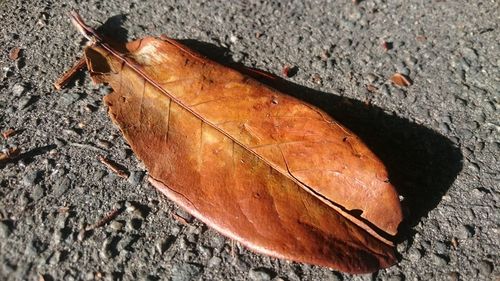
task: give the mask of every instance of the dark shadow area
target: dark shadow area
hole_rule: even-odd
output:
[[[34,158],[38,156],[46,153],[55,148],[56,148],[56,145],[52,144],[51,145],[47,145],[42,147],[38,147],[25,152],[6,160],[5,161],[0,163],[0,168],[2,168],[9,163],[16,163],[22,160],[27,165],[34,161]]]
[[[109,18],[99,27],[95,30],[105,38],[113,38],[109,41],[112,41],[118,44],[122,43],[126,43],[128,40],[128,31],[123,27],[123,23],[127,20],[127,14],[119,14]]]
[[[455,179],[462,168],[462,155],[459,148],[454,145],[449,139],[430,129],[394,115],[385,113],[381,108],[356,100],[308,88],[278,77],[271,78],[266,75],[260,75],[252,70],[244,70],[242,66],[234,64],[227,55],[228,51],[214,45],[193,40],[179,40],[184,44],[213,60],[241,71],[276,89],[320,108],[355,133],[378,155],[388,168],[391,181],[404,198],[402,203],[405,214],[405,222],[400,229],[399,240],[411,237],[410,227],[415,225],[431,210],[436,207]]]

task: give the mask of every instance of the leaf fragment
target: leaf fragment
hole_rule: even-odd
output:
[[[396,85],[402,87],[407,87],[412,85],[412,81],[406,76],[400,73],[394,73],[391,78],[391,82]]]
[[[19,47],[15,47],[11,49],[9,53],[9,59],[10,59],[14,61],[18,59],[19,59],[20,55],[21,55],[22,49]]]
[[[0,152],[0,164],[16,158],[18,157],[21,151],[18,147],[11,147],[13,148],[8,148],[1,151]]]

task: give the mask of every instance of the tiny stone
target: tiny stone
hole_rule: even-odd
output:
[[[61,243],[63,235],[63,231],[61,230],[55,230],[54,233],[53,237],[53,241],[56,245],[57,244]]]
[[[146,217],[146,213],[142,211],[139,209],[135,209],[132,213],[131,211],[131,215],[136,218],[145,219]]]
[[[248,271],[250,269],[250,265],[246,262],[239,258],[235,258],[234,260],[233,258],[233,264],[236,265],[239,270],[244,271]]]
[[[124,224],[122,222],[118,221],[112,221],[109,225],[110,228],[115,231],[119,231],[123,228]]]
[[[471,62],[477,60],[478,57],[476,51],[474,49],[470,48],[463,48],[461,54],[462,52],[462,56],[468,61]]]
[[[180,231],[180,227],[176,225],[175,225],[170,229],[170,233],[174,236],[176,236]]]
[[[136,206],[132,203],[128,201],[125,203],[126,211],[129,213],[131,213],[137,210]]]
[[[111,148],[112,145],[111,142],[104,140],[97,140],[96,145],[102,148],[108,149]]]
[[[437,253],[441,253],[439,254],[446,253],[448,250],[448,246],[444,243],[439,241],[435,243],[434,247]]]
[[[37,201],[37,200],[41,199],[44,195],[44,189],[39,185],[38,185],[33,189],[32,196],[33,200]]]
[[[6,239],[11,233],[12,232],[10,227],[8,223],[5,221],[0,221],[0,238]]]
[[[471,193],[473,197],[479,199],[483,197],[484,196],[484,192],[477,188],[476,188],[472,190]]]
[[[413,248],[409,251],[408,256],[409,260],[413,262],[417,262],[422,256],[422,254],[420,250]]]
[[[160,239],[155,243],[155,247],[158,252],[162,254],[170,247],[173,241],[173,237],[168,237],[164,239]]]
[[[202,269],[201,265],[186,263],[182,263],[184,264],[177,264],[172,267],[171,272],[171,281],[185,281],[194,280],[196,276],[197,276],[201,273]]]
[[[379,89],[380,93],[384,95],[390,95],[390,92],[388,86],[384,84],[385,85],[382,85]]]
[[[377,81],[378,77],[375,75],[371,73],[368,73],[366,76],[366,80],[370,83],[375,83],[373,82]]]
[[[98,170],[98,171],[94,173],[94,180],[96,181],[100,181],[106,174],[106,172],[102,170]]]
[[[36,170],[38,171],[29,172],[24,175],[22,179],[23,183],[27,186],[33,186],[36,182],[37,181],[40,174],[40,171]]]
[[[180,209],[176,211],[176,214],[181,217],[188,222],[188,223],[193,221],[194,217],[185,211],[181,209]]]
[[[469,238],[473,236],[474,232],[473,228],[471,226],[465,225],[463,225],[459,227],[456,233],[456,237],[464,240]]]
[[[73,92],[71,93],[67,93],[63,95],[62,96],[60,99],[61,104],[64,106],[68,106],[72,104],[78,100],[80,99],[80,95],[77,93]]]
[[[490,275],[493,271],[493,265],[491,262],[484,260],[480,262],[479,267],[479,271],[482,275],[486,276]]]
[[[461,280],[459,278],[459,274],[456,272],[449,272],[447,275],[447,280],[450,281],[457,281]]]
[[[142,171],[132,171],[130,174],[129,178],[128,176],[128,182],[133,186],[137,186],[141,181],[144,175],[144,172]]]
[[[222,261],[222,259],[216,256],[214,256],[208,261],[207,265],[209,268],[212,267],[216,267],[220,265]]]
[[[444,266],[448,264],[448,261],[446,257],[440,255],[434,254],[432,256],[432,260],[435,265],[440,266]]]
[[[71,180],[70,179],[65,177],[57,181],[55,187],[54,186],[54,191],[56,196],[60,196],[66,192],[69,188],[71,184]]]
[[[32,100],[32,97],[30,96],[23,96],[23,97],[19,99],[18,103],[18,107],[19,109],[23,109],[27,107],[28,107],[28,104],[29,106]]]
[[[105,260],[106,260],[112,257],[111,248],[110,246],[112,242],[112,238],[110,237],[111,238],[107,238],[102,245],[101,249],[99,253],[100,257]]]
[[[22,84],[15,84],[12,89],[12,93],[16,96],[18,96],[22,95],[25,91],[26,89],[24,85]]]
[[[255,281],[266,281],[271,280],[271,275],[264,269],[251,269],[249,272],[249,279]]]
[[[199,246],[198,249],[199,252],[202,257],[207,257],[211,256],[212,252],[211,254],[211,249],[207,247],[203,246]]]
[[[408,241],[406,240],[398,244],[397,245],[397,250],[399,253],[403,253],[407,251],[408,249]]]
[[[419,244],[421,244],[422,248],[426,249],[426,250],[430,248],[431,245],[429,241],[423,241]]]
[[[87,232],[83,227],[79,232],[77,236],[77,240],[80,241],[82,241],[86,238]]]
[[[57,264],[58,263],[59,263],[61,256],[61,252],[59,251],[55,251],[51,257],[50,258],[49,257],[48,264],[53,265]]]

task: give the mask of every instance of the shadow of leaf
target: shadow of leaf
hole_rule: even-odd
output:
[[[462,168],[462,155],[459,148],[454,145],[449,139],[430,129],[397,116],[385,112],[377,106],[369,105],[357,100],[305,87],[278,77],[271,78],[257,75],[251,71],[243,71],[259,80],[263,83],[322,109],[335,119],[347,127],[360,137],[381,159],[385,164],[389,172],[390,180],[404,198],[402,203],[405,214],[405,224],[401,225],[399,239],[403,239],[410,234],[409,226],[414,226],[434,208],[435,208],[454,181]],[[229,51],[211,44],[192,40],[179,40],[184,44],[213,60],[241,71],[243,66],[234,64],[226,55]]]

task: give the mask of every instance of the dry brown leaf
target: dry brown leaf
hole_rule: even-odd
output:
[[[134,41],[120,47],[126,53],[121,53],[113,48],[73,13],[71,18],[77,26],[93,43],[85,49],[86,66],[95,82],[108,84],[116,91],[104,97],[111,118],[119,127],[134,152],[144,163],[150,173],[150,182],[159,190],[194,216],[225,235],[258,252],[280,258],[325,266],[352,273],[370,272],[390,266],[396,262],[393,244],[388,239],[395,235],[402,216],[398,196],[393,186],[389,183],[386,168],[373,152],[354,134],[317,108],[268,87],[241,73],[208,60],[173,39],[148,37]]]
[[[395,73],[391,78],[391,82],[396,85],[402,87],[407,87],[411,85],[412,85],[412,81],[407,77],[404,75],[400,73]]]

